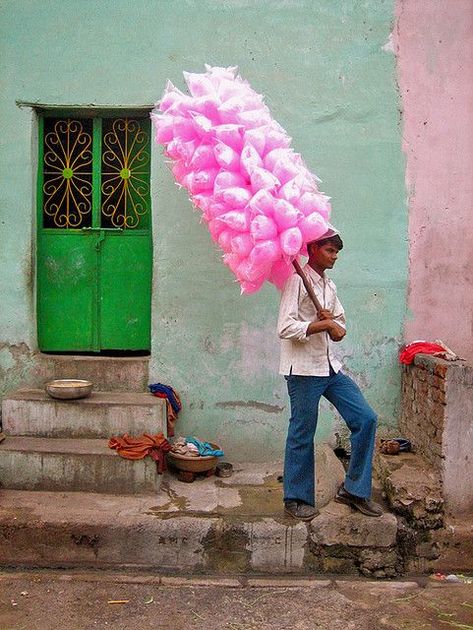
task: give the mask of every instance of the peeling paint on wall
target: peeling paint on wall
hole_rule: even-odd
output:
[[[34,353],[33,282],[18,270],[30,254],[34,217],[35,114],[15,106],[15,102],[140,104],[157,101],[168,77],[182,87],[182,70],[202,71],[205,62],[217,65],[239,65],[241,73],[265,98],[274,116],[292,135],[295,147],[323,181],[323,188],[333,198],[333,220],[343,233],[345,247],[333,275],[348,316],[347,368],[366,388],[369,401],[379,409],[382,424],[396,426],[399,380],[396,358],[405,311],[406,259],[406,212],[394,56],[387,50],[393,19],[393,0],[333,0],[324,3],[308,0],[268,3],[232,0],[217,4],[212,0],[182,2],[141,0],[115,0],[112,9],[107,3],[89,2],[87,20],[77,21],[77,3],[67,0],[32,4],[25,0],[2,6],[3,75],[6,79],[0,98],[4,146],[9,147],[0,188],[2,199],[2,242],[6,242],[1,295],[5,297],[0,319],[0,338],[7,343],[25,344]],[[276,329],[279,294],[270,285],[254,296],[243,298],[183,191],[176,188],[158,148],[154,147],[152,159],[152,189],[154,249],[151,379],[171,384],[181,394],[183,405],[177,431],[221,442],[229,457],[260,460],[281,457],[288,421],[288,403],[284,380],[278,374],[279,342]],[[332,439],[336,414],[325,405],[320,417],[318,438]],[[9,383],[17,383],[31,360],[14,358],[15,366],[8,368]],[[226,35],[231,20],[232,38]],[[122,54],[126,33],[126,55]],[[5,365],[13,360],[5,355]]]
[[[8,392],[28,382],[31,372],[34,368],[35,364],[35,360],[33,354],[30,349],[25,343],[15,344],[0,343],[0,399]]]
[[[471,174],[473,161],[473,16],[471,0],[457,0],[445,3],[416,0],[397,0],[396,5],[396,29],[395,43],[398,62],[398,77],[403,107],[403,148],[407,157],[406,184],[409,195],[409,282],[408,303],[411,318],[406,322],[406,341],[440,338],[456,352],[467,359],[473,359],[473,292],[469,289],[473,282],[473,264],[471,254],[473,250],[473,179]]]

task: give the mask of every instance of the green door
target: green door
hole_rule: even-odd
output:
[[[132,116],[107,116],[73,117],[44,115],[39,118],[40,141],[38,183],[37,308],[39,348],[43,351],[59,352],[150,351],[152,258],[150,184],[150,122],[148,117]]]

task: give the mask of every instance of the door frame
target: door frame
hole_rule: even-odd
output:
[[[43,228],[44,142],[44,118],[57,118],[92,119],[92,132],[93,136],[92,151],[92,205],[91,212],[92,228],[103,238],[103,233],[108,230],[100,226],[101,215],[102,121],[106,118],[134,118],[145,119],[154,106],[112,107],[87,107],[35,106],[36,119],[37,159],[36,184],[36,218],[35,245],[36,331],[38,347],[44,352],[80,352],[95,354],[108,350],[101,347],[99,336],[101,326],[99,274],[99,260],[97,261],[94,291],[95,326],[93,326],[93,341],[90,349],[82,350],[71,349],[51,350],[41,348],[39,325],[40,284],[38,264],[42,237],[45,232],[58,233],[58,228]],[[149,171],[149,207],[147,228],[141,229],[127,229],[138,236],[147,238],[151,250],[149,266],[149,301],[147,306],[149,315],[148,347],[141,350],[151,353],[152,307],[153,266],[152,196],[151,189],[152,139],[151,123],[148,115],[149,124],[149,150],[150,158]],[[82,228],[67,228],[68,231],[85,232]]]

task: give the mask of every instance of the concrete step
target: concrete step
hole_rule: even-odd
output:
[[[86,379],[92,381],[96,390],[101,391],[136,392],[145,392],[149,383],[149,357],[115,357],[72,355],[55,355],[40,353],[37,357],[37,368],[34,374],[30,375],[31,384],[36,387],[42,387],[45,382],[55,379],[70,378]]]
[[[153,497],[118,496],[84,493],[31,492],[7,490],[1,493],[0,532],[0,566],[24,567],[134,568],[186,574],[315,574],[362,574],[377,577],[395,576],[401,563],[396,545],[397,521],[389,512],[378,518],[370,518],[354,512],[346,506],[331,502],[321,509],[321,515],[309,524],[296,521],[283,513],[281,484],[276,481],[280,466],[234,464],[235,474],[230,478],[200,478],[190,484],[182,483],[166,472],[159,494]]]
[[[156,494],[162,477],[157,474],[155,462],[149,457],[135,461],[121,458],[114,450],[109,449],[106,440],[17,437],[6,437],[0,445],[0,487],[4,489],[32,490],[79,491],[118,494]]]
[[[166,433],[166,402],[148,393],[94,392],[87,398],[67,401],[52,399],[45,391],[38,389],[22,389],[11,393],[4,398],[2,404],[3,430],[10,435],[63,438],[107,438],[127,432],[131,435]]]

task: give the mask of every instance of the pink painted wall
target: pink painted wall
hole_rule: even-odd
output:
[[[409,271],[408,306],[410,313],[405,328],[405,340],[440,338],[463,357],[473,360],[473,0],[397,0],[396,11],[395,46],[398,62],[398,78],[403,110],[403,148],[406,155],[406,181],[409,199]]]

